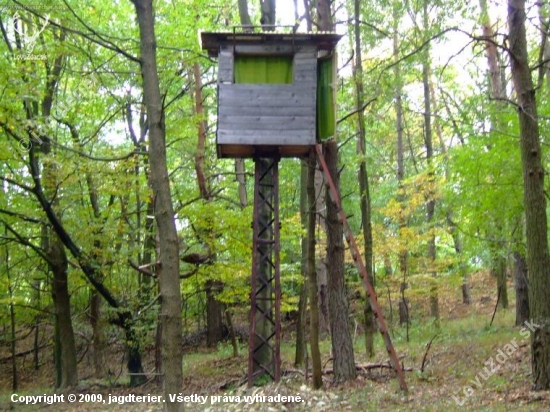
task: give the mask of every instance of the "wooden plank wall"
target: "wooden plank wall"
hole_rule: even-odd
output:
[[[317,51],[315,46],[301,46],[294,56],[293,73],[293,84],[270,85],[252,84],[233,84],[233,48],[222,49],[219,56],[218,132],[217,145],[274,145],[278,146],[315,145],[316,120]],[[252,46],[247,50],[245,46],[239,46],[239,52],[257,54],[259,46]],[[261,46],[263,53],[279,54],[282,46],[270,46],[280,48],[272,50],[265,46]]]

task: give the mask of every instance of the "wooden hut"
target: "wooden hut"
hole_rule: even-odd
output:
[[[335,70],[332,57],[334,49],[341,36],[333,33],[284,33],[272,32],[250,33],[220,32],[201,32],[202,48],[208,51],[210,57],[218,57],[218,106],[217,151],[219,157],[297,157],[307,155],[311,147],[320,139],[330,137],[334,132],[334,87]]]

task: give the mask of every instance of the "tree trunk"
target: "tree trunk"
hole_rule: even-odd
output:
[[[352,339],[349,326],[349,309],[344,274],[344,262],[343,225],[338,216],[338,208],[331,199],[326,186],[326,217],[327,239],[327,281],[329,318],[332,344],[334,371],[333,381],[338,384],[355,379],[356,373]],[[339,191],[338,148],[335,140],[330,140],[325,146],[325,157],[328,171],[332,177],[336,190]],[[330,0],[319,0],[317,6],[319,30],[330,31],[334,29],[332,20]]]
[[[230,309],[226,308],[224,312],[225,314],[227,327],[231,340],[233,351],[233,357],[237,357],[239,356],[238,345],[234,327],[233,324]]]
[[[307,348],[306,345],[306,333],[307,309],[308,287],[308,275],[307,271],[308,255],[308,240],[307,236],[308,218],[308,204],[307,189],[308,167],[307,160],[301,160],[300,189],[300,210],[301,224],[304,231],[301,240],[301,273],[303,281],[300,292],[298,307],[298,317],[296,327],[296,337],[295,358],[294,365],[298,367],[302,366],[305,360]]]
[[[262,26],[269,29],[269,26],[273,26],[277,23],[275,19],[276,15],[276,0],[260,0],[261,8],[261,17],[260,21]],[[275,27],[271,27],[272,31]]]
[[[182,368],[182,349],[181,298],[179,268],[179,253],[178,240],[171,197],[169,176],[167,171],[164,116],[156,60],[156,46],[152,0],[133,0],[136,11],[140,34],[141,68],[144,102],[147,109],[147,120],[149,132],[150,179],[155,201],[155,215],[160,241],[160,269],[158,274],[161,299],[162,342],[164,377],[163,381],[165,406],[168,411],[178,411],[183,409],[182,404],[170,401],[169,395],[179,393],[183,387]]]
[[[323,386],[322,377],[322,368],[319,344],[319,315],[318,294],[317,275],[315,261],[316,239],[315,235],[316,223],[316,211],[317,209],[315,197],[315,178],[316,162],[314,152],[311,151],[308,161],[307,192],[309,211],[308,215],[307,238],[307,269],[309,285],[310,313],[310,335],[309,339],[311,351],[312,369],[312,385],[314,389],[318,389]]]
[[[318,304],[319,308],[319,323],[320,331],[324,331],[328,333],[329,329],[329,312],[328,305],[327,282],[327,260],[326,249],[322,249],[316,261]],[[316,214],[317,230],[326,234],[327,230],[326,221],[326,214],[325,205],[326,201],[325,194],[324,179],[320,170],[317,168],[314,169],[315,198],[316,202]]]
[[[409,313],[409,303],[406,297],[405,292],[407,288],[408,268],[408,247],[401,233],[403,232],[407,225],[405,214],[405,200],[403,192],[403,181],[405,177],[404,156],[403,131],[403,109],[402,96],[403,92],[401,68],[399,62],[399,16],[396,8],[394,8],[393,15],[393,58],[395,63],[394,68],[394,91],[396,118],[397,156],[397,169],[398,193],[397,198],[399,202],[401,211],[399,221],[399,236],[398,265],[402,280],[400,287],[400,298],[398,306],[399,318],[399,325],[407,324],[407,329],[410,318]]]
[[[105,359],[105,350],[106,346],[104,330],[104,324],[101,313],[101,306],[102,302],[101,297],[97,291],[92,288],[90,295],[90,323],[92,327],[93,358],[94,376],[99,379],[107,377]]]
[[[329,315],[332,343],[334,370],[334,383],[339,384],[354,379],[356,375],[353,346],[349,325],[349,309],[344,274],[344,261],[343,226],[338,217],[338,209],[327,192],[326,196],[327,202],[326,208],[327,212],[327,258],[329,263],[328,268],[328,293]],[[337,145],[335,141],[330,141],[325,146],[326,150],[325,157],[329,173],[331,174],[336,190],[339,190],[338,161]]]
[[[546,78],[546,89],[550,91],[550,43],[548,38],[548,34],[550,29],[550,24],[549,7],[548,2],[538,2],[539,14],[539,23],[541,38],[541,52],[539,52],[539,69],[538,88],[541,89],[545,78]]]
[[[525,25],[525,0],[508,0],[509,43],[512,77],[517,97],[520,132],[520,144],[523,178],[527,257],[527,265],[529,288],[529,308],[532,322],[538,326],[531,335],[531,356],[533,383],[533,390],[550,390],[550,306],[547,299],[550,294],[550,260],[547,235],[548,231],[544,185],[544,176],[535,93],[529,67]]]
[[[34,329],[33,352],[33,359],[34,369],[37,370],[39,369],[39,353],[40,347],[39,343],[40,329],[41,319],[42,317],[40,313],[36,313],[34,320]],[[41,280],[34,281],[34,286],[36,293],[36,300],[35,304],[36,304],[38,308],[41,308],[41,284],[42,284]]]
[[[462,302],[467,305],[471,304],[471,294],[470,289],[468,272],[468,268],[466,263],[462,257],[463,250],[462,241],[459,233],[450,213],[449,211],[447,218],[449,225],[451,234],[453,239],[455,251],[459,259],[459,271],[461,275],[462,279],[462,284],[461,288],[462,292]]]
[[[126,328],[125,329],[126,346],[127,356],[127,369],[130,375],[130,387],[135,387],[140,385],[146,381],[146,378],[142,364],[141,347],[140,341],[135,332],[135,325],[133,323]]]
[[[7,278],[7,282],[9,303],[10,327],[10,344],[12,363],[12,391],[17,392],[19,385],[17,365],[16,348],[17,341],[16,338],[16,324],[14,298],[14,289],[11,277],[11,270],[9,260],[10,261],[8,244],[7,241],[4,245],[4,252],[2,258],[2,260],[5,265],[5,273]],[[5,233],[7,236],[7,229],[5,226]]]
[[[246,26],[251,26],[252,24],[248,10],[248,4],[247,0],[238,0],[238,6],[241,25]]]
[[[485,47],[489,73],[490,86],[493,98],[500,99],[505,96],[505,86],[502,81],[502,71],[499,65],[498,50],[495,35],[488,11],[487,0],[479,0],[481,11],[480,20],[482,28],[482,32],[485,39]]]
[[[354,66],[354,73],[356,89],[356,107],[358,119],[358,129],[357,152],[360,158],[358,177],[360,192],[360,200],[361,220],[363,229],[364,245],[365,265],[370,283],[374,286],[373,244],[371,214],[371,205],[370,192],[366,160],[366,149],[365,124],[364,113],[363,109],[364,101],[362,59],[360,29],[359,25],[360,15],[360,4],[359,0],[355,0],[354,4],[355,22],[354,26],[355,42],[355,54],[356,58]],[[366,354],[370,358],[374,356],[374,345],[375,321],[372,308],[366,296],[364,304],[364,327],[365,349]]]
[[[60,374],[56,383],[56,388],[68,388],[76,386],[78,382],[76,348],[72,323],[70,301],[67,276],[68,262],[63,246],[55,234],[51,233],[49,239],[49,246],[47,252],[50,263],[50,269],[53,275],[52,284],[52,296],[55,308],[56,326],[56,331],[59,348],[56,352],[61,357],[58,361],[59,369]]]
[[[202,83],[199,63],[195,62],[193,69],[193,75],[195,83],[195,112],[199,116],[198,129],[197,150],[195,156],[195,167],[199,191],[201,199],[208,204],[212,201],[211,192],[204,169],[204,164],[206,137],[206,125],[202,93]],[[216,280],[208,280],[205,284],[207,304],[206,302],[207,316],[207,347],[215,347],[223,338],[223,322],[222,303],[217,300],[217,296],[223,288],[223,283]],[[207,239],[205,246],[208,251],[208,259],[211,263],[215,258],[210,245],[214,243],[215,234],[213,231],[213,225],[209,225],[204,234]]]
[[[495,250],[495,255],[492,260],[492,275],[496,278],[497,284],[497,294],[500,306],[504,309],[508,309],[507,279],[507,268],[506,261],[505,257],[501,255],[502,251],[499,250]]]
[[[527,268],[525,258],[517,251],[513,253],[514,263],[514,283],[516,295],[516,317],[515,326],[522,326],[525,322],[529,320],[529,310]]]
[[[223,340],[223,334],[222,303],[216,297],[223,287],[222,283],[218,281],[208,280],[205,285],[207,302],[206,301],[207,321],[207,347],[216,347],[217,344]]]
[[[435,180],[433,165],[433,155],[432,118],[430,88],[430,83],[429,78],[431,74],[430,61],[430,50],[428,45],[425,50],[424,58],[422,64],[422,72],[424,95],[424,128],[427,166],[428,170],[428,191],[426,207],[426,215],[428,226],[428,230],[430,231],[428,243],[428,256],[429,264],[433,267],[429,270],[434,280],[430,292],[430,309],[431,315],[438,323],[439,317],[438,290],[436,277],[437,273],[434,268],[436,261],[435,216],[436,201],[434,188]],[[429,24],[428,5],[428,0],[423,0],[423,24],[424,30],[428,29]]]
[[[68,259],[63,245],[56,233],[44,225],[42,229],[42,245],[47,257],[48,266],[52,274],[52,298],[55,310],[55,333],[56,377],[56,387],[62,389],[76,386],[78,382],[76,348],[71,316],[71,311],[67,272],[68,268]],[[58,182],[57,175],[57,168],[54,162],[44,161],[42,177],[45,191],[52,209],[58,206],[58,200],[56,196]],[[51,144],[48,140],[42,144],[42,153],[51,154]]]

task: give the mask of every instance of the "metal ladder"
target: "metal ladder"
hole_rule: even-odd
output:
[[[378,322],[380,332],[383,338],[392,366],[396,372],[399,380],[400,388],[406,393],[408,389],[404,376],[403,370],[400,364],[389,334],[381,309],[378,303],[375,291],[369,279],[367,270],[364,264],[356,242],[342,207],[339,195],[333,180],[329,172],[323,153],[322,144],[316,144],[315,148],[320,168],[329,189],[329,194],[331,199],[335,204],[338,210],[338,213],[343,224],[346,240],[350,248],[352,256],[358,270],[362,277],[364,286],[374,315]]]

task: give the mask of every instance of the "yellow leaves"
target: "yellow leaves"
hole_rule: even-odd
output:
[[[446,272],[454,262],[455,254],[450,246],[452,239],[438,219],[441,219],[435,214],[429,222],[427,207],[430,201],[437,201],[441,195],[440,190],[443,186],[444,181],[428,171],[416,175],[402,182],[395,197],[391,198],[380,211],[384,217],[383,224],[374,224],[373,229],[375,255],[398,267],[399,260],[406,255],[408,262],[408,270],[410,275],[419,273]],[[429,242],[435,238],[437,253],[437,259],[428,259]]]

